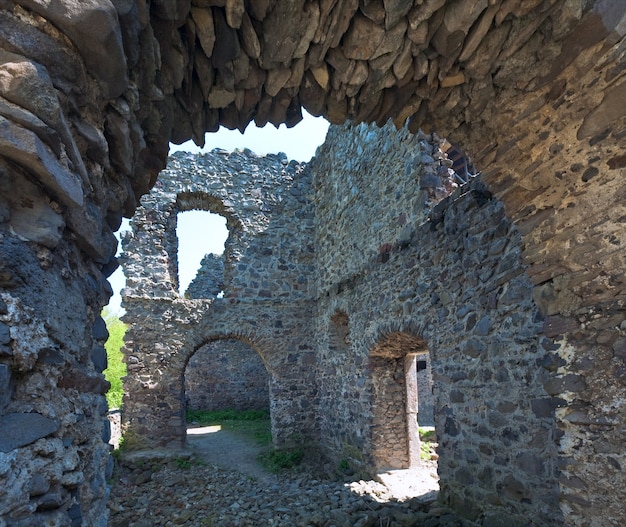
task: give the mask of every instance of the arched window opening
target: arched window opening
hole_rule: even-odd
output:
[[[223,258],[225,243],[229,234],[226,224],[226,218],[220,215],[203,210],[190,210],[177,213],[178,263],[179,285],[179,294],[188,298],[211,298],[223,296],[224,278],[224,267]]]

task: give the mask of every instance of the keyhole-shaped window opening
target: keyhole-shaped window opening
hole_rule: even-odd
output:
[[[218,214],[202,210],[180,211],[177,216],[178,262],[179,294],[187,298],[213,298],[223,296],[224,278],[224,264],[223,260],[225,244],[229,234],[226,224],[226,218]]]

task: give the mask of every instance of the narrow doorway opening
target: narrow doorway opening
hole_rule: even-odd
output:
[[[386,335],[373,348],[370,355],[370,365],[372,392],[372,421],[371,432],[372,458],[379,477],[390,488],[394,487],[399,495],[414,496],[438,490],[436,443],[436,433],[434,427],[434,406],[432,390],[432,379],[429,353],[424,341],[410,334],[397,332]]]
[[[258,455],[272,444],[269,385],[270,376],[261,355],[251,345],[237,339],[226,338],[210,342],[199,348],[189,360],[184,372],[184,383],[183,403],[187,423],[186,444],[193,452],[206,462],[228,470],[234,468],[256,478],[263,472],[257,460]]]
[[[204,411],[208,412],[232,410],[237,411],[256,410],[269,412],[269,375],[263,361],[257,352],[250,345],[235,339],[223,339],[204,344],[190,359],[185,370],[185,402],[188,411]]]

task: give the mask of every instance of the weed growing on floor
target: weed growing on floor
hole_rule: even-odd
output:
[[[303,458],[303,451],[299,448],[290,449],[270,450],[259,455],[258,460],[265,469],[273,473],[277,473],[294,468],[300,464]]]

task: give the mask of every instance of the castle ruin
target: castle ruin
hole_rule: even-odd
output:
[[[183,382],[163,386],[154,375],[157,363],[167,375],[181,372],[194,351],[213,341],[234,338],[248,343],[265,362],[275,443],[290,442],[294,430],[321,443],[332,457],[347,444],[361,448],[372,466],[411,464],[411,428],[401,425],[414,410],[403,403],[413,360],[430,356],[435,394],[434,418],[440,441],[441,498],[460,513],[482,521],[532,516],[537,525],[607,526],[624,524],[624,411],[626,376],[626,218],[624,177],[626,169],[626,6],[607,0],[246,1],[242,0],[0,0],[0,525],[106,526],[107,479],[111,466],[104,377],[106,329],[99,313],[112,293],[106,279],[117,268],[115,230],[141,206],[150,212],[151,188],[170,195],[170,209],[136,217],[136,243],[165,236],[161,245],[142,246],[136,261],[128,256],[129,292],[125,301],[141,312],[150,297],[150,311],[131,330],[127,344],[130,375],[125,413],[130,430],[154,444],[183,440]],[[204,141],[204,133],[224,127],[244,129],[250,122],[296,125],[303,107],[337,125],[311,165],[293,163],[280,156],[257,159],[247,153],[173,156],[165,172],[169,142]],[[171,224],[177,210],[207,209],[226,216],[230,233],[225,255],[224,298],[178,299]],[[470,153],[482,175],[425,212],[423,172],[429,163],[419,130],[434,130]],[[157,272],[158,282],[139,277],[144,262]],[[359,122],[379,124],[379,133]]]

